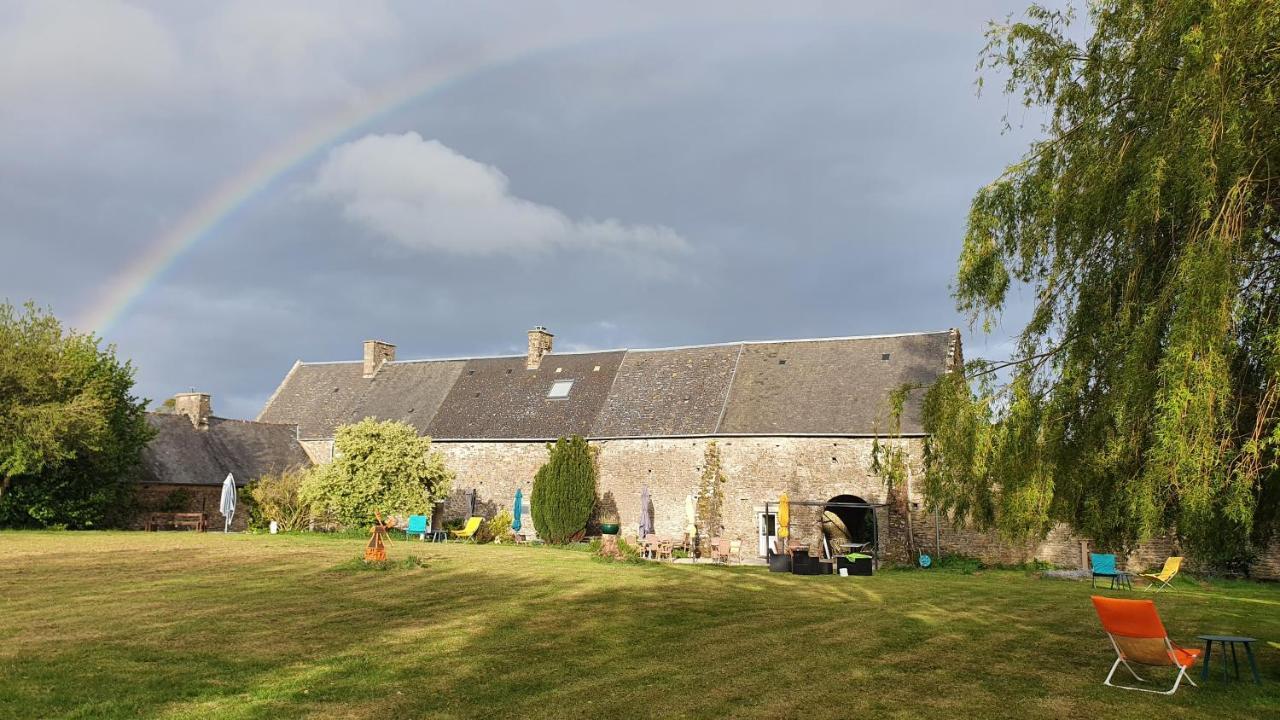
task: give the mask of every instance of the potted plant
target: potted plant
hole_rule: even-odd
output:
[[[610,512],[601,516],[600,521],[600,525],[601,533],[607,535],[617,535],[620,528],[620,521],[616,513]]]

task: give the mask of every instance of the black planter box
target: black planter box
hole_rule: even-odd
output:
[[[811,556],[806,553],[798,552],[792,554],[792,573],[799,575],[818,575],[823,573],[823,569],[822,565],[817,558]]]
[[[775,553],[770,549],[768,552],[768,564],[770,572],[791,572],[792,568],[791,557],[785,553],[781,554]]]
[[[873,573],[873,562],[872,558],[861,558],[851,561],[843,556],[836,556],[836,571],[838,574],[841,569],[846,569],[851,576],[871,576]]]

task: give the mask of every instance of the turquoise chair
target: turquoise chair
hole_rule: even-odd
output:
[[[406,534],[406,541],[412,534],[418,534],[424,542],[429,531],[429,522],[426,515],[411,515],[408,520],[405,530]]]
[[[1111,554],[1090,553],[1090,563],[1092,571],[1091,586],[1096,588],[1096,580],[1100,577],[1110,579],[1111,583],[1110,589],[1115,589],[1118,581],[1123,587],[1126,578],[1117,568],[1116,556]]]

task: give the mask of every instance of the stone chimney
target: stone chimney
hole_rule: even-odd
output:
[[[947,351],[947,356],[945,362],[945,371],[949,373],[954,370],[962,369],[964,365],[961,333],[958,329],[952,328],[949,332],[950,339]]]
[[[395,360],[395,345],[377,340],[368,340],[363,343],[363,377],[367,379],[375,376],[383,363]]]
[[[554,335],[542,326],[536,326],[528,332],[528,351],[526,368],[531,370],[538,369],[544,355],[551,353]]]
[[[174,399],[174,409],[175,413],[187,416],[196,429],[208,429],[208,420],[211,415],[211,395],[206,393],[190,392],[175,394]]]

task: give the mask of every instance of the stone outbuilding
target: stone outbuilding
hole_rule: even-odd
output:
[[[314,463],[331,461],[336,428],[366,418],[404,421],[431,438],[457,476],[454,497],[438,511],[449,520],[467,513],[466,492],[475,489],[484,515],[509,506],[518,487],[529,498],[534,475],[547,456],[546,443],[574,433],[586,437],[597,452],[602,506],[617,510],[625,535],[637,532],[641,491],[648,486],[657,533],[680,537],[686,527],[685,500],[698,489],[709,445],[715,443],[726,479],[721,525],[708,533],[741,540],[746,559],[762,557],[777,531],[776,504],[781,494],[811,503],[792,512],[792,534],[813,542],[826,503],[860,503],[883,506],[876,511],[839,513],[846,524],[873,535],[883,555],[906,561],[916,552],[960,553],[1004,564],[1039,559],[1065,567],[1087,566],[1088,543],[1060,526],[1039,542],[1011,542],[992,534],[957,528],[947,519],[925,511],[918,486],[924,438],[919,390],[908,397],[897,439],[889,440],[889,395],[905,383],[922,387],[962,365],[961,335],[956,329],[929,332],[564,353],[553,352],[553,335],[542,326],[529,330],[526,355],[398,361],[393,343],[366,341],[360,361],[296,362],[260,413],[259,422],[297,428],[299,441]],[[877,440],[902,444],[911,460],[906,484],[890,497],[881,478],[871,474],[871,449]],[[1151,541],[1123,562],[1132,568],[1158,566],[1168,554],[1177,554],[1176,541]],[[1257,577],[1280,577],[1280,550],[1272,546],[1252,568]]]
[[[297,425],[228,419],[213,416],[209,394],[192,392],[175,395],[172,412],[147,414],[147,421],[157,434],[143,450],[138,481],[139,516],[135,523],[141,527],[148,512],[205,512],[210,526],[222,527],[219,505],[223,480],[230,472],[239,488],[266,474],[277,473],[292,467],[310,465],[311,461],[297,440]],[[246,528],[249,514],[246,507],[244,493],[240,493],[232,529],[239,530]]]
[[[720,535],[741,540],[747,558],[761,556],[776,533],[776,508],[766,508],[785,492],[794,500],[828,501],[839,498],[875,504],[888,501],[883,482],[869,472],[872,442],[889,431],[889,391],[905,384],[926,385],[961,362],[961,339],[957,331],[720,344],[670,348],[554,353],[552,333],[541,327],[529,331],[526,355],[432,360],[398,360],[390,342],[367,341],[359,362],[296,362],[258,417],[261,422],[297,425],[301,444],[316,463],[331,461],[336,428],[368,417],[406,422],[431,438],[457,476],[454,500],[443,509],[447,518],[463,515],[462,494],[474,488],[484,508],[508,507],[518,487],[529,497],[534,474],[547,457],[546,443],[571,434],[584,435],[598,451],[601,503],[616,508],[626,533],[637,531],[641,489],[648,486],[658,533],[680,536],[686,527],[685,498],[697,490],[710,442],[716,443],[726,481]],[[922,434],[918,392],[907,403],[900,439],[918,450]],[[906,520],[881,514],[881,544],[905,549]],[[804,537],[816,531],[821,508],[796,508],[792,533]]]

